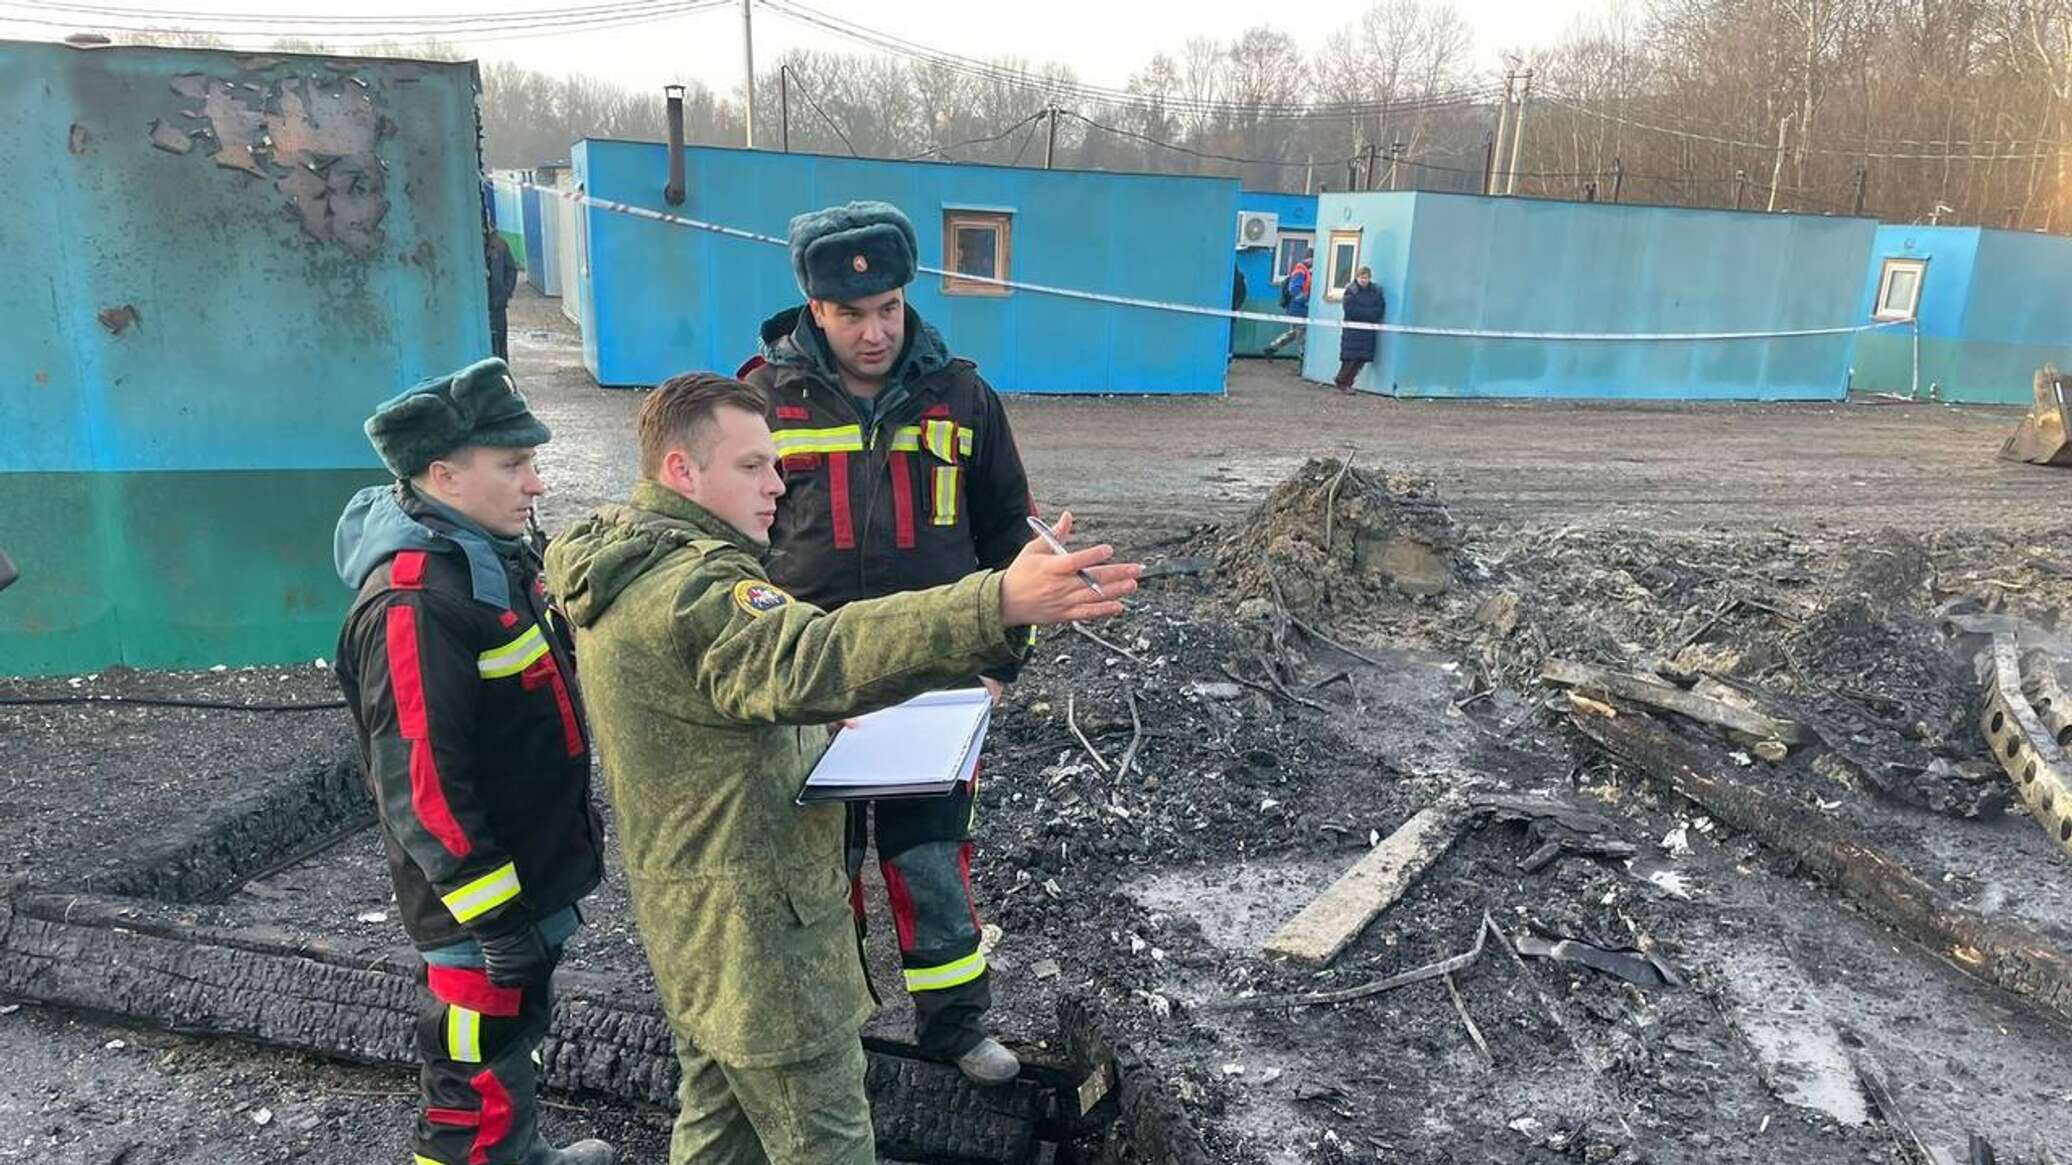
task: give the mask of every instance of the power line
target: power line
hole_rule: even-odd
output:
[[[729,0],[640,0],[634,3],[561,13],[530,12],[506,17],[460,17],[441,23],[346,27],[284,22],[268,18],[248,26],[166,23],[186,19],[186,13],[156,13],[150,18],[157,23],[136,23],[141,17],[111,18],[82,11],[67,19],[54,18],[71,7],[0,5],[0,19],[55,29],[139,35],[206,36],[228,39],[297,38],[350,42],[446,37],[482,42],[621,28],[673,19],[725,6]]]
[[[2057,149],[2027,153],[2001,153],[1949,152],[1959,146],[1968,151],[1975,147],[1971,142],[1919,142],[1911,144],[1946,146],[1943,153],[1900,153],[1813,145],[1807,144],[1797,148],[1809,153],[1848,158],[1905,161],[2012,161],[2041,160],[2062,157],[2067,151],[2067,145],[2036,139],[2034,145],[2056,145]],[[1778,149],[1775,142],[1758,142],[1647,123],[1583,105],[1551,93],[1544,96],[1549,103],[1585,116],[1661,135],[1770,153]],[[2009,143],[2010,151],[2026,143]]]
[[[15,0],[10,6],[63,14],[188,21],[224,25],[243,24],[349,26],[364,24],[391,27],[427,24],[493,24],[540,19],[578,19],[619,14],[642,9],[696,7],[698,0],[612,0],[594,4],[486,12],[427,12],[374,15],[366,13],[271,13],[212,10],[189,10],[94,3],[89,0]]]
[[[1075,111],[1059,109],[1058,113],[1083,123],[1094,129],[1197,158],[1246,165],[1305,168],[1311,165],[1334,167],[1359,159],[1363,154],[1334,159],[1311,161],[1307,159],[1299,161],[1248,158],[1196,149],[1099,122]]]
[[[1056,77],[1039,77],[1020,70],[940,50],[843,20],[787,0],[756,0],[766,8],[798,22],[887,53],[927,63],[958,74],[1058,95],[1075,96],[1089,101],[1165,109],[1178,112],[1272,119],[1358,119],[1480,103],[1493,98],[1494,88],[1482,86],[1396,101],[1360,102],[1328,105],[1268,103],[1244,103],[1143,93]]]
[[[1031,138],[1034,132],[1034,124],[1040,121],[1048,111],[1040,110],[1015,122],[997,133],[954,143],[935,146],[898,160],[909,161],[921,160],[950,150],[997,142],[1026,126],[1031,126]],[[1022,156],[1018,152],[1016,160],[1017,164]],[[1024,150],[1027,144],[1025,139]]]
[[[1010,165],[1019,166],[1028,148],[1033,142],[1040,124],[1040,119],[1032,119],[1028,132],[1024,137]]]
[[[802,80],[797,79],[797,74],[795,69],[792,74],[801,94],[812,108],[838,137],[853,156],[861,156],[843,130],[825,111],[813,97]]]

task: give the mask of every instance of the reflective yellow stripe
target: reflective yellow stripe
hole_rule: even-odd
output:
[[[773,432],[772,436],[780,456],[812,453],[862,452],[864,448],[860,426],[852,424],[822,429],[783,429]]]
[[[463,1007],[449,1005],[446,1028],[446,1041],[449,1057],[456,1062],[481,1063],[480,1029],[481,1014]]]
[[[549,646],[539,625],[535,623],[511,642],[478,655],[478,672],[482,678],[500,678],[518,674],[548,652]]]
[[[911,968],[904,971],[906,987],[910,992],[947,989],[972,981],[985,972],[986,963],[982,952],[976,952],[950,963],[928,968]]]
[[[508,862],[495,870],[443,896],[442,901],[458,922],[465,923],[516,897],[521,888],[514,864]]]
[[[860,425],[847,425],[821,429],[784,429],[773,432],[772,437],[780,456],[814,453],[863,452],[865,448]],[[919,452],[924,448],[922,427],[908,425],[893,430],[890,447],[893,452]],[[954,431],[957,451],[968,458],[974,450],[973,431],[950,422],[930,421],[930,425],[943,425]],[[926,446],[942,460],[950,460],[946,436],[940,448]]]
[[[413,1154],[413,1165],[446,1165],[446,1163],[418,1154]]]
[[[955,465],[935,468],[932,524],[940,526],[954,525],[958,518],[958,480],[961,469]]]
[[[945,420],[930,420],[923,425],[923,443],[928,451],[944,462],[954,462],[956,458],[956,436],[957,428],[954,422]]]

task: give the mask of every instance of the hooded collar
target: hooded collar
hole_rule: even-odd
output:
[[[379,566],[400,551],[409,550],[462,554],[468,563],[473,599],[501,611],[512,608],[508,562],[523,562],[529,551],[523,540],[497,537],[451,508],[426,498],[401,481],[385,486],[371,486],[357,492],[344,509],[334,531],[334,564],[342,581],[356,591]]]

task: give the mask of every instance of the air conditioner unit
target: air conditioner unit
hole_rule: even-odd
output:
[[[1278,241],[1278,215],[1274,213],[1256,212],[1238,212],[1236,249],[1259,248],[1274,248]]]

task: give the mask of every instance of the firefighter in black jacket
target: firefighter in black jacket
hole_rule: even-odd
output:
[[[501,360],[491,359],[418,385],[381,406],[366,424],[367,435],[399,481],[357,493],[339,521],[334,546],[339,573],[357,592],[341,633],[336,674],[356,722],[359,753],[377,805],[403,925],[426,963],[426,999],[416,1026],[423,1105],[415,1136],[415,1165],[611,1165],[613,1150],[594,1139],[556,1150],[542,1141],[537,1125],[535,1050],[547,1031],[553,966],[580,920],[576,905],[602,878],[602,831],[589,794],[590,750],[567,637],[546,604],[536,550],[524,536],[533,501],[546,491],[533,467],[533,451],[550,433],[529,411]]]
[[[918,240],[906,215],[886,203],[858,202],[798,217],[789,225],[793,271],[808,303],[782,312],[762,325],[762,351],[743,376],[770,393],[786,488],[771,533],[770,579],[803,600],[832,611],[848,602],[949,583],[980,569],[1005,568],[1031,535],[1025,519],[1032,512],[1027,479],[1000,400],[970,361],[952,358],[939,335],[905,302],[904,289],[916,273]],[[955,1060],[968,1077],[989,1085],[1014,1078],[1019,1061],[981,1027],[991,994],[970,885],[975,780],[946,797],[889,801],[852,807],[848,847],[852,881],[862,866],[871,818],[922,1050]],[[997,698],[1011,671],[979,677]],[[852,897],[861,920],[860,882]]]

